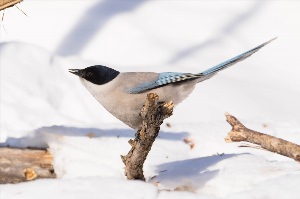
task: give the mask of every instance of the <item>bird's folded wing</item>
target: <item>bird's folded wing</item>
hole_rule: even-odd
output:
[[[163,72],[165,73],[160,73],[158,77],[155,81],[151,82],[144,82],[137,86],[132,88],[128,88],[128,93],[135,94],[141,93],[146,91],[160,87],[169,84],[178,82],[185,81],[198,78],[203,76],[204,75],[200,74],[182,73],[172,72]]]

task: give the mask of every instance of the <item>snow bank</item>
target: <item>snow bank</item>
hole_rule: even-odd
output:
[[[5,16],[6,33],[1,29],[0,48],[0,146],[29,147],[49,147],[55,158],[54,165],[58,178],[54,180],[42,180],[14,185],[0,185],[0,198],[52,198],[56,197],[71,198],[219,198],[265,198],[280,199],[284,197],[298,199],[300,191],[295,188],[299,183],[299,164],[293,160],[265,151],[248,148],[237,148],[238,144],[225,144],[224,138],[231,127],[225,122],[224,112],[228,112],[238,117],[248,127],[295,142],[300,144],[300,98],[299,69],[300,59],[298,52],[300,29],[298,24],[300,3],[296,1],[249,1],[245,2],[227,1],[218,2],[204,1],[130,1],[128,4],[120,1],[102,0],[104,1],[72,1],[72,10],[68,2],[50,1],[26,1],[19,6],[30,16],[26,19],[14,8],[9,9]],[[145,164],[146,183],[125,180],[120,156],[129,150],[128,140],[136,133],[107,113],[85,89],[74,75],[67,72],[67,68],[82,68],[95,64],[104,64],[121,71],[154,71],[161,72],[172,71],[199,72],[247,50],[275,36],[279,38],[245,61],[198,85],[193,94],[175,109],[174,114],[168,121],[172,127],[163,126],[159,137],[153,147]],[[195,143],[194,149],[182,141],[187,137]]]

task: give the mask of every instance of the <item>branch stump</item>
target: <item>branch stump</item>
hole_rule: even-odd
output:
[[[147,95],[145,104],[141,111],[140,115],[142,119],[142,126],[137,132],[134,140],[130,139],[128,142],[132,147],[126,156],[121,156],[122,161],[125,165],[125,174],[127,177],[127,179],[134,179],[145,180],[143,173],[143,165],[155,139],[158,135],[160,128],[160,126],[163,122],[163,120],[171,116],[173,112],[174,103],[170,102],[165,102],[163,103],[159,102],[159,95],[152,93]]]

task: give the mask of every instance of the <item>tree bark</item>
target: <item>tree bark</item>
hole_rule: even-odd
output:
[[[40,178],[55,178],[56,176],[53,167],[52,163],[53,157],[48,151],[40,149],[30,149],[8,148],[0,148],[0,184],[11,183],[17,183],[21,182],[28,181]]]
[[[128,179],[134,179],[145,180],[143,173],[143,165],[150,150],[153,143],[158,135],[160,128],[160,126],[163,122],[163,120],[171,116],[173,112],[174,103],[170,102],[160,103],[158,94],[151,93],[147,95],[145,104],[142,109],[140,114],[142,118],[142,125],[140,129],[136,132],[135,140],[130,139],[129,143],[132,147],[126,156],[121,156],[122,160],[125,165],[125,174]]]
[[[228,123],[232,126],[232,130],[230,131],[225,139],[226,142],[239,142],[244,141],[259,145],[260,147],[269,151],[283,155],[291,158],[297,161],[300,161],[300,146],[291,142],[262,133],[246,128],[240,121],[233,116],[226,113],[226,119]]]
[[[21,2],[22,1],[24,0],[0,0],[0,11],[13,6],[16,4]]]

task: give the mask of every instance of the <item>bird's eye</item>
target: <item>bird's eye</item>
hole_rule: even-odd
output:
[[[88,72],[87,74],[86,72],[86,77],[90,77],[94,75],[93,74],[92,72]]]

